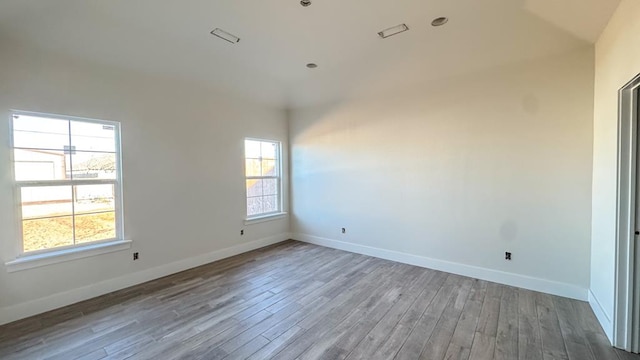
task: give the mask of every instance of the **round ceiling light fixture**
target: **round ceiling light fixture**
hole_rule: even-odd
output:
[[[309,63],[305,66],[310,69],[314,69],[318,67],[318,65],[314,63]]]
[[[448,22],[448,18],[446,17],[437,17],[439,18],[435,18],[431,23],[432,26],[436,27],[444,25]]]
[[[301,0],[300,3],[303,7],[307,7],[311,5],[311,0]]]

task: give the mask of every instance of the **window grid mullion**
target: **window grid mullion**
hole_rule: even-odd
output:
[[[72,210],[71,215],[72,213],[72,229],[73,245],[76,246],[76,237],[75,214],[75,206],[76,198],[75,189],[75,185],[71,185],[72,199],[71,204]],[[69,149],[70,176],[72,183],[74,179],[73,174],[73,150],[72,146],[71,127],[71,121],[67,120],[68,123]]]
[[[58,215],[54,216],[50,216],[36,217],[24,219],[23,217],[22,221],[31,221],[36,220],[49,219],[62,218],[72,216],[70,215]],[[98,214],[115,213],[115,210],[106,210],[104,211],[100,211],[84,213],[78,213],[77,216],[96,215]]]
[[[247,196],[247,199],[250,199],[263,198],[267,196],[273,196],[276,194],[273,194],[269,195],[261,195],[251,196]]]
[[[47,219],[51,219],[62,218],[72,216],[70,215],[57,215],[53,216],[47,216],[39,217],[27,218],[23,218],[22,221],[29,221]]]
[[[71,186],[94,185],[107,185],[111,184],[118,187],[119,183],[118,180],[112,179],[93,179],[89,180],[85,179],[79,179],[77,180],[47,180],[25,181],[19,181],[15,182],[16,186],[21,187],[32,187],[65,186]]]
[[[259,180],[260,181],[261,191],[260,201],[261,207],[260,213],[264,213],[265,211],[264,206],[265,208],[264,195],[264,178]],[[263,177],[264,172],[263,165],[263,154],[262,152],[263,142],[260,142],[260,158],[258,159],[260,166],[260,173]]]
[[[247,176],[246,179],[249,180],[270,179],[277,179],[280,177],[276,176],[268,175],[270,176]]]
[[[65,150],[66,149],[45,148],[20,147],[15,147],[12,149],[25,150],[47,151],[64,152]],[[117,152],[111,151],[90,150],[77,150],[77,151],[85,153],[98,153],[113,154],[117,154]]]

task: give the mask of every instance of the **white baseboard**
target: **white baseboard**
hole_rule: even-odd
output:
[[[611,343],[613,344],[613,335],[614,329],[612,320],[600,303],[596,296],[589,289],[588,296],[588,301],[596,317],[600,323],[606,335]]]
[[[291,239],[318,245],[375,257],[446,272],[498,283],[556,295],[584,301],[588,300],[588,290],[575,285],[495,270],[441,260],[399,252],[325,238],[303,234],[293,233]]]
[[[82,287],[27,302],[0,308],[0,325],[22,319],[79,302],[142,283],[213,262],[290,239],[289,232],[242,244],[160,266]]]

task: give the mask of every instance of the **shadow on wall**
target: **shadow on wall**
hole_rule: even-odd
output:
[[[588,47],[558,55],[501,66],[433,83],[417,84],[397,92],[292,111],[290,126],[292,172],[292,216],[293,232],[385,249],[588,287],[589,281],[593,83],[593,49]],[[504,261],[504,251],[513,252],[518,261],[510,263]],[[341,235],[339,229],[345,226],[351,230]],[[572,254],[568,266],[566,254]]]

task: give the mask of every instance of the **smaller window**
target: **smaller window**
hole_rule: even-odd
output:
[[[245,141],[245,175],[247,214],[247,218],[254,218],[282,212],[281,183],[280,143],[275,141],[247,139]]]

